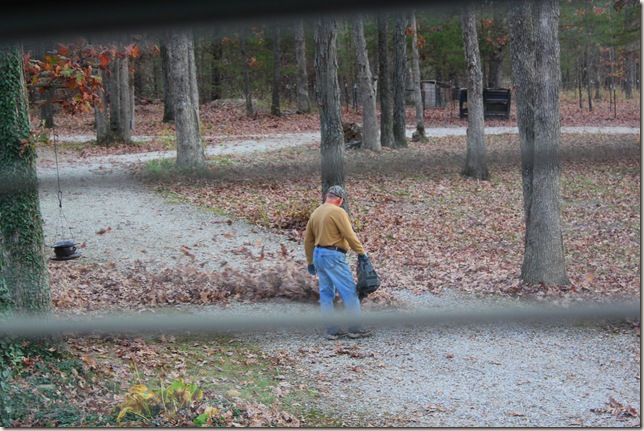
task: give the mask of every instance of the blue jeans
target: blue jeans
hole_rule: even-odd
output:
[[[313,262],[318,273],[321,311],[325,317],[331,317],[334,313],[334,299],[337,290],[346,310],[349,314],[356,315],[360,315],[360,303],[352,273],[347,263],[345,254],[341,252],[315,247],[313,257]],[[327,333],[334,334],[341,329],[337,326],[332,325],[327,328]],[[354,332],[362,330],[362,326],[353,326],[348,328],[349,332]]]

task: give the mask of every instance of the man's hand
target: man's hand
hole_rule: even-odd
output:
[[[358,255],[358,261],[361,262],[368,262],[368,258],[367,254],[362,254],[364,255]]]
[[[313,263],[308,265],[308,270],[309,274],[313,275],[317,275],[317,271]]]

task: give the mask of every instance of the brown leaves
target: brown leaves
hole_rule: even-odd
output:
[[[297,301],[312,302],[317,300],[317,284],[299,265],[289,263],[269,268],[249,267],[242,270],[228,269],[222,272],[204,272],[190,265],[159,271],[150,271],[138,260],[128,274],[119,272],[113,265],[96,263],[89,264],[78,261],[65,266],[50,265],[50,280],[52,295],[52,303],[61,311],[71,312],[94,311],[107,312],[111,310],[134,309],[140,310],[155,307],[183,304],[212,304],[230,301],[234,298],[257,301],[274,298],[285,298]],[[183,253],[191,254],[187,247]]]
[[[611,415],[616,417],[617,420],[624,421],[640,417],[638,411],[633,407],[629,406],[625,406],[617,401],[611,396],[605,407],[599,408],[595,408],[591,409],[592,412],[597,413],[607,413]]]

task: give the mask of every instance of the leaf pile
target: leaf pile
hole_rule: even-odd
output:
[[[234,301],[256,302],[277,299],[308,303],[316,303],[319,298],[317,282],[293,262],[271,267],[250,266],[243,271],[230,268],[220,272],[207,272],[195,265],[183,265],[158,271],[150,271],[142,262],[138,261],[126,272],[118,270],[113,263],[85,263],[81,260],[60,265],[49,264],[52,303],[58,313],[69,314],[93,313],[101,314],[122,310],[146,310],[162,307],[170,307],[191,304],[195,305],[224,304]],[[395,307],[401,304],[391,293],[383,291],[370,295],[365,308]]]
[[[128,273],[119,272],[112,263],[105,264],[97,263],[87,264],[81,261],[66,265],[49,265],[52,302],[58,311],[66,310],[73,313],[88,312],[107,312],[125,308],[139,310],[168,306],[187,304],[205,305],[226,303],[232,301],[260,301],[268,299],[280,298],[303,302],[316,302],[318,297],[317,287],[310,276],[292,264],[285,264],[280,267],[261,268],[257,267],[243,271],[231,269],[221,272],[206,272],[195,267],[185,266],[165,269],[159,272],[148,270],[142,262],[137,261]]]

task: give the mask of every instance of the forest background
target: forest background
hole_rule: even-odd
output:
[[[521,252],[521,207],[517,174],[516,137],[488,138],[492,164],[498,168],[491,182],[473,182],[459,178],[456,168],[465,152],[464,139],[446,138],[411,145],[407,154],[385,149],[382,156],[366,153],[347,153],[355,176],[351,178],[356,227],[384,270],[386,284],[393,289],[416,287],[438,293],[442,286],[458,286],[478,292],[549,296],[562,302],[639,296],[639,139],[600,135],[565,137],[562,146],[565,173],[564,196],[584,202],[563,209],[573,228],[564,242],[575,257],[569,266],[573,285],[563,288],[521,285],[516,278]],[[314,131],[320,128],[316,112],[298,114],[294,38],[290,25],[280,25],[279,39],[271,23],[238,28],[199,29],[194,31],[195,53],[204,135],[225,136],[205,144],[216,144],[235,135]],[[609,2],[561,2],[562,125],[623,125],[639,128],[639,35],[632,37],[633,18],[641,13]],[[155,179],[160,189],[170,190],[200,205],[214,208],[213,185],[219,200],[226,197],[226,213],[286,232],[297,241],[304,221],[316,200],[316,147],[299,151],[259,157],[235,157],[211,160],[216,177],[179,181],[168,166]],[[88,145],[63,147],[63,153],[88,155],[172,148],[173,124],[161,122],[163,93],[160,41],[153,35],[135,35],[120,42],[133,50],[129,65],[134,98],[134,130],[139,134],[158,137],[148,142],[103,146]],[[442,82],[457,90],[466,84],[459,9],[442,8],[416,12],[423,79]],[[507,29],[491,3],[484,3],[478,23],[486,87],[511,87]],[[355,89],[357,78],[353,40],[348,22],[340,21],[338,40],[338,69],[345,121],[361,123]],[[398,233],[430,230],[417,215],[428,221],[439,217],[450,220],[435,237],[452,238],[450,249],[415,247],[401,255]],[[127,305],[129,309],[143,306],[136,279],[118,276],[109,265],[93,269],[97,278],[118,279],[133,292],[117,304],[97,291],[91,302],[96,309]],[[447,106],[425,110],[426,127],[467,124],[458,114],[458,101],[453,91],[446,92]],[[52,116],[59,135],[95,134],[93,113],[68,116],[60,111]],[[479,261],[481,237],[489,244],[502,244],[509,252],[495,263]],[[315,107],[312,28],[305,26],[308,72],[308,92]],[[375,20],[365,20],[365,32],[370,55],[377,52]],[[78,277],[88,270],[79,266],[70,271],[51,270],[55,287],[58,277]],[[455,217],[454,212],[465,205],[462,196],[473,193],[482,198],[473,207]],[[265,205],[277,196],[288,196],[289,203],[270,212]],[[75,308],[78,298],[60,296],[53,290],[53,301]],[[371,212],[374,193],[386,201],[377,218]],[[42,58],[52,46],[30,47],[32,58]],[[516,125],[516,116],[513,110],[509,120],[491,120],[486,125]],[[171,296],[182,288],[175,278],[164,287]],[[283,157],[291,158],[297,168],[284,175]],[[239,102],[250,95],[254,105],[252,116]],[[383,175],[390,175],[395,187],[377,187]],[[49,420],[34,413],[24,423],[42,424]],[[374,297],[375,304],[396,302],[385,293]],[[244,88],[244,67],[248,66],[250,87]],[[275,85],[278,81],[279,110],[275,111]],[[444,203],[430,209],[427,199]],[[26,357],[25,369],[38,365]],[[413,124],[413,112],[407,111],[407,124]],[[240,180],[238,173],[257,173]],[[202,296],[195,296],[186,300],[200,303]],[[66,41],[61,43],[72,48],[77,41]],[[367,171],[378,172],[377,178],[368,176]],[[495,226],[493,232],[476,228]],[[427,177],[439,181],[428,186]],[[274,75],[278,58],[279,79]],[[35,124],[40,113],[33,109]],[[261,292],[248,295],[261,299]],[[395,269],[405,267],[405,275]],[[440,266],[448,261],[453,267]]]

